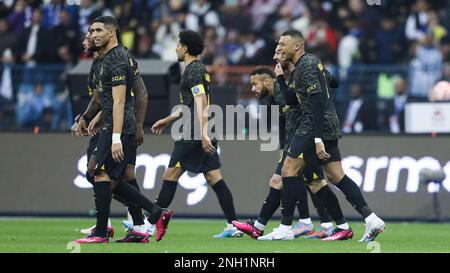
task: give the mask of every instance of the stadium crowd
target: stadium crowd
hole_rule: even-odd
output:
[[[448,0],[418,1],[397,0],[381,1],[381,6],[369,5],[363,0],[210,0],[66,0],[2,0],[0,4],[0,53],[2,64],[0,68],[0,128],[25,128],[38,126],[49,129],[67,129],[73,119],[66,82],[67,71],[74,67],[79,60],[85,58],[82,54],[81,45],[90,21],[101,15],[113,15],[118,19],[121,29],[121,42],[137,59],[159,59],[171,62],[177,62],[175,50],[179,31],[186,28],[202,33],[207,46],[201,60],[212,67],[231,66],[250,66],[273,63],[272,59],[277,39],[281,33],[289,29],[300,30],[306,39],[307,52],[317,55],[341,80],[342,127],[345,133],[384,129],[396,133],[403,131],[403,113],[406,101],[428,101],[429,91],[441,80],[450,81],[450,7]],[[382,71],[386,67],[401,67],[391,73],[375,73],[375,84],[367,85],[363,77],[352,78],[352,67],[363,65],[363,74],[368,64]]]

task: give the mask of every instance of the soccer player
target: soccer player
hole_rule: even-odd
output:
[[[289,118],[285,118],[295,112],[301,110],[298,105],[294,92],[289,92],[290,98],[296,105],[287,105],[286,100],[281,93],[281,86],[285,85],[283,76],[276,78],[275,74],[269,67],[256,67],[250,74],[250,82],[252,87],[252,91],[260,100],[264,99],[268,100],[270,105],[279,105],[280,143],[281,157],[277,164],[275,172],[269,182],[269,193],[266,198],[260,212],[258,219],[254,222],[251,220],[245,223],[233,222],[236,227],[253,238],[257,238],[263,235],[266,224],[280,205],[282,185],[281,176],[281,169],[286,155],[286,151],[284,151],[285,143],[288,143],[294,126]],[[319,215],[321,222],[321,227],[319,231],[314,232],[314,227],[310,218],[308,209],[306,184],[301,183],[301,191],[298,193],[297,206],[300,218],[298,223],[294,226],[293,231],[294,238],[305,235],[309,238],[313,237],[318,238],[325,238],[333,232],[333,228],[330,217],[325,208],[321,200],[312,194],[311,197]],[[300,179],[309,175],[306,169],[299,178]]]
[[[124,224],[128,224],[127,229],[127,236],[123,239],[117,240],[117,242],[148,242],[148,235],[153,236],[155,229],[142,214],[141,208],[134,203],[127,203],[119,194],[114,194],[112,197],[128,207],[129,217],[134,220],[130,223],[123,221]],[[82,132],[82,129],[78,134],[78,129],[84,128],[86,121],[78,116],[76,122],[72,128],[78,135],[88,133],[92,136],[90,139],[87,151],[87,156],[88,166],[86,174],[87,180],[94,185],[94,170],[96,163],[95,151],[98,139],[97,128],[101,119],[101,110],[89,124],[86,131]],[[137,64],[133,59],[134,67],[134,89],[136,96],[136,140],[138,145],[142,144],[144,136],[143,129],[143,123],[147,106],[148,94],[138,68]],[[83,42],[84,53],[89,57],[94,57],[90,72],[88,78],[88,86],[89,96],[93,97],[96,90],[94,85],[95,75],[101,62],[96,51],[96,47],[93,43],[90,28]],[[114,231],[110,219],[108,217],[108,237],[113,237]],[[87,234],[93,234],[95,231],[95,224],[93,227],[82,229],[80,233]],[[139,187],[134,176],[132,180],[127,181],[139,191]],[[79,127],[78,121],[83,125]],[[94,99],[90,103],[95,104]],[[119,37],[118,30],[116,35]]]
[[[305,167],[306,163],[322,163],[324,170],[329,181],[340,189],[351,204],[366,221],[366,229],[361,241],[373,241],[385,228],[385,223],[373,213],[365,201],[359,188],[353,180],[346,176],[342,168],[340,152],[338,146],[340,135],[339,123],[332,99],[329,93],[324,66],[318,58],[310,54],[305,54],[305,41],[301,33],[297,31],[287,31],[281,35],[277,48],[281,54],[281,59],[295,64],[295,69],[288,87],[294,89],[299,102],[302,108],[302,116],[298,117],[299,121],[296,131],[288,149],[288,154],[282,169],[283,184],[286,190],[295,190],[297,186],[295,182],[295,176]],[[333,235],[322,240],[341,240],[350,238],[354,234],[347,225],[339,225]]]
[[[102,124],[97,145],[94,185],[95,201],[97,212],[97,223],[94,233],[85,238],[75,241],[79,243],[103,243],[108,242],[107,231],[107,220],[109,216],[112,193],[118,194],[128,202],[134,202],[149,213],[149,222],[156,225],[157,234],[156,241],[160,241],[165,234],[169,222],[172,215],[172,210],[162,209],[149,200],[131,185],[121,181],[130,181],[134,176],[134,169],[137,145],[135,138],[136,128],[136,120],[134,106],[134,96],[133,89],[134,83],[133,62],[127,50],[118,44],[117,35],[119,29],[116,18],[109,16],[103,16],[95,19],[91,27],[93,41],[98,49],[100,65],[98,71],[95,75],[94,83],[98,94],[94,99],[99,107],[94,111],[86,112],[82,117],[84,121],[92,119],[101,109],[102,113]],[[79,126],[81,131],[87,129],[81,122]]]
[[[182,130],[190,130],[190,138],[185,137],[175,142],[168,167],[163,176],[164,181],[156,201],[157,206],[165,208],[172,202],[178,185],[178,180],[185,171],[196,173],[203,173],[205,178],[216,194],[221,208],[224,213],[228,223],[224,231],[213,238],[234,237],[239,237],[243,234],[232,225],[232,220],[237,220],[232,195],[220,172],[221,163],[217,151],[217,143],[215,139],[211,140],[207,133],[208,125],[208,109],[210,102],[209,94],[210,90],[210,77],[204,65],[197,57],[203,52],[204,44],[202,37],[194,31],[186,30],[180,32],[176,50],[179,61],[184,63],[186,67],[181,79],[180,88],[180,103],[189,108],[190,115],[186,115],[180,110],[175,111],[170,115],[156,122],[152,127],[152,132],[160,135],[164,128],[179,118],[190,118],[191,127]],[[197,134],[201,139],[195,139]]]

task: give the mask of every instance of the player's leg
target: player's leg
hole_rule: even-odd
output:
[[[277,174],[273,174],[273,175],[269,182],[269,192],[265,199],[260,211],[259,215],[256,221],[249,220],[244,223],[237,221],[232,222],[234,226],[251,237],[255,239],[263,235],[266,225],[275,212],[280,206],[281,198],[282,182],[281,175]],[[281,172],[281,166],[280,168],[280,174]]]
[[[311,234],[314,230],[314,226],[311,220],[309,212],[308,197],[307,191],[307,187],[305,183],[300,183],[301,190],[296,194],[298,194],[296,207],[299,213],[299,218],[298,222],[294,225],[293,229],[294,237],[296,238],[305,235]],[[300,174],[300,179],[304,178]]]
[[[237,220],[232,194],[221,174],[220,169],[214,169],[216,170],[211,170],[204,173],[205,178],[209,186],[211,186],[217,197],[221,208],[227,220],[227,226],[223,232],[219,234],[214,236],[214,238],[238,237],[242,237],[242,232],[233,226],[232,222]]]
[[[345,240],[353,238],[353,233],[344,216],[338,200],[336,196],[326,182],[321,176],[320,178],[307,183],[312,193],[316,195],[323,203],[331,218],[335,221],[336,225],[336,230],[334,230],[332,235],[328,234],[321,234],[318,232],[310,237],[308,238],[325,238],[328,240]]]
[[[332,220],[325,206],[324,202],[313,193],[309,187],[307,187],[308,192],[311,197],[312,202],[317,213],[320,221],[320,227],[311,234],[306,236],[305,238],[323,238],[327,237],[332,234],[333,234],[334,230],[334,226],[333,225]]]
[[[330,161],[323,165],[324,170],[329,181],[342,191],[348,201],[364,219],[366,224],[366,230],[361,241],[371,241],[375,239],[378,234],[384,231],[385,227],[384,221],[377,216],[371,209],[365,200],[360,189],[356,183],[344,173],[341,162],[341,157],[338,145],[338,140],[334,141],[326,141],[325,143],[327,152],[331,155]]]
[[[178,184],[178,181],[184,172],[184,170],[176,165],[172,167],[170,163],[169,166],[166,170],[163,176],[163,183],[160,191],[156,199],[156,204],[163,208],[167,208],[172,202],[175,195]]]

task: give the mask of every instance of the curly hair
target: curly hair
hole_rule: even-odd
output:
[[[180,43],[183,45],[187,47],[187,51],[190,55],[194,56],[198,56],[199,55],[203,52],[204,48],[204,42],[201,36],[197,33],[191,30],[182,30],[179,35]]]

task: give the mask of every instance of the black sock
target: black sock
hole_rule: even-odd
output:
[[[308,202],[307,195],[307,188],[306,184],[302,181],[300,181],[300,183],[298,187],[297,197],[297,201],[296,205],[299,213],[299,219],[305,219],[310,218]]]
[[[364,198],[360,189],[354,181],[347,176],[345,175],[343,178],[336,186],[337,187],[342,191],[346,198],[350,203],[358,212],[363,218],[365,218],[374,212],[370,209]]]
[[[312,193],[310,189],[308,188],[307,188],[309,192],[314,206],[317,212],[321,223],[325,223],[333,221],[332,220],[325,206],[323,201],[319,198],[318,198],[316,194]]]
[[[231,224],[231,220],[232,221],[237,219],[233,201],[232,193],[231,192],[222,178],[221,180],[212,186],[213,189],[216,194],[219,201],[219,203],[227,219],[227,222]]]
[[[279,208],[281,200],[281,190],[276,189],[270,186],[269,193],[266,198],[259,214],[257,221],[265,226],[269,220],[273,215],[278,208]]]
[[[143,195],[132,186],[125,182],[120,182],[114,190],[114,192],[125,198],[134,202],[141,208],[145,209],[151,215],[148,219],[151,224],[155,224],[161,215],[162,209],[156,205],[151,201]]]
[[[292,224],[293,216],[298,197],[298,190],[299,192],[301,187],[300,183],[303,183],[297,175],[292,177],[282,177],[283,185],[283,189],[281,195],[281,205],[282,205],[281,209],[282,217],[281,224],[291,226]]]
[[[167,208],[171,203],[175,195],[178,184],[178,183],[179,182],[175,181],[164,180],[161,189],[155,202],[159,207],[163,208]]]
[[[323,187],[316,193],[318,198],[320,198],[323,202],[332,219],[336,222],[337,225],[344,224],[346,221],[344,217],[337,198],[335,194],[333,193],[328,185],[327,185]]]
[[[144,223],[142,211],[142,208],[139,206],[134,202],[133,202],[128,205],[128,210],[131,216],[133,221],[133,225],[143,225]],[[140,189],[137,183],[136,179],[132,180],[124,183],[128,183],[134,187],[135,187],[138,192],[140,192]]]
[[[107,236],[107,229],[108,219],[110,215],[110,206],[112,198],[111,186],[111,182],[102,181],[102,182],[94,182],[95,203],[97,212],[96,215],[97,221],[95,231],[95,236],[106,238]]]

